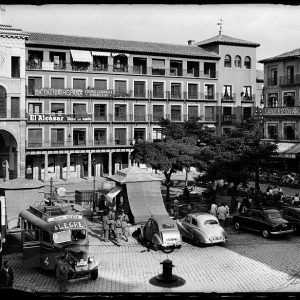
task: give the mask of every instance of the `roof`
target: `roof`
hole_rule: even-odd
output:
[[[211,38],[195,43],[194,45],[200,46],[207,45],[215,44],[230,45],[242,46],[253,47],[258,47],[261,45],[260,44],[232,37],[225,35],[218,35]]]
[[[8,25],[0,24],[0,35],[1,37],[5,37],[21,39],[26,39],[28,38],[28,34],[24,32],[20,29],[16,28],[14,28],[10,25]]]
[[[291,51],[287,52],[286,52],[282,54],[272,57],[264,59],[257,61],[260,63],[264,63],[276,61],[289,59],[294,58],[300,58],[300,48],[298,48]]]
[[[167,55],[191,57],[195,57],[213,59],[220,59],[220,57],[215,53],[207,51],[200,47],[192,45],[183,45],[159,43],[135,41],[91,37],[75,36],[29,32],[28,31],[29,37],[25,44],[28,46],[35,46],[62,47],[71,49],[75,49],[105,51],[118,51],[132,53],[140,53],[162,55]]]

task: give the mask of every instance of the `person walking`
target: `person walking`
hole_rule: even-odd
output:
[[[67,261],[68,255],[69,254],[65,253],[64,254],[57,257],[57,262],[56,275],[59,282],[59,286],[60,292],[65,292],[69,290],[67,288],[68,280],[69,265]]]
[[[116,237],[114,229],[115,215],[115,214],[112,209],[110,209],[108,214],[109,222],[108,221],[109,225],[109,238],[113,238],[111,236],[112,234],[114,240]]]
[[[1,286],[4,287],[11,287],[13,286],[14,276],[13,272],[11,267],[9,266],[7,261],[5,261],[1,269]]]
[[[109,237],[110,225],[110,221],[108,215],[108,210],[106,210],[105,209],[104,214],[102,218],[103,230],[103,236],[105,240],[105,242],[108,242]]]
[[[117,246],[121,246],[120,244],[122,232],[122,224],[121,217],[120,213],[117,217],[117,220],[114,221],[114,228],[117,244]]]
[[[217,215],[221,226],[224,227],[226,218],[226,215],[227,211],[225,207],[225,203],[221,203],[221,205],[217,210]]]
[[[210,215],[211,214],[217,217],[217,213],[218,207],[216,203],[215,202],[214,200],[211,205],[210,211]]]
[[[129,218],[127,214],[125,213],[124,209],[120,209],[122,210],[119,212],[121,212],[120,217],[122,224],[122,232],[125,238],[125,241],[128,242],[128,234],[129,236],[128,230],[128,226]]]

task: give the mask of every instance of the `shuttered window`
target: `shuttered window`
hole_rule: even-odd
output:
[[[103,79],[95,79],[94,84],[94,88],[98,90],[107,90],[107,80]]]
[[[51,129],[51,145],[54,146],[60,146],[64,145],[64,129]]]
[[[153,105],[153,121],[160,121],[163,117],[164,119],[164,106],[162,105]]]
[[[116,104],[115,107],[115,120],[118,121],[126,121],[126,105],[124,104]]]
[[[188,84],[188,98],[191,99],[197,99],[198,97],[198,84]]]
[[[146,109],[145,105],[135,105],[134,108],[134,121],[146,121]]]
[[[205,121],[215,121],[214,112],[214,107],[212,106],[206,106],[205,109]]]
[[[171,121],[181,121],[181,106],[174,105],[172,106],[171,107]]]
[[[73,88],[76,89],[86,89],[86,80],[84,79],[74,78],[73,81]]]
[[[171,98],[175,98],[180,99],[181,97],[181,84],[179,83],[171,83]]]
[[[127,91],[126,82],[127,81],[116,80],[115,83],[115,95],[121,97],[127,96],[126,95]]]
[[[146,93],[145,88],[145,82],[143,81],[135,81],[134,84],[134,97],[142,97],[144,98]]]
[[[117,128],[119,129],[115,129],[115,144],[118,145],[125,145],[126,143],[126,129],[124,128]]]
[[[6,89],[4,87],[0,86],[0,118],[6,118],[7,116],[7,96]]]
[[[18,97],[11,97],[11,118],[20,118],[20,98]]]
[[[52,79],[51,77],[51,88],[62,89],[64,89],[64,78],[57,78],[53,77]]]
[[[94,143],[95,145],[106,144],[106,129],[95,129],[94,132]]]
[[[64,112],[64,103],[51,103],[51,113],[58,114],[63,114]]]
[[[162,82],[153,82],[153,98],[164,98],[164,83]]]
[[[35,93],[34,94],[35,89],[41,89],[42,87],[42,77],[28,77],[28,94],[30,95],[34,95]]]
[[[198,107],[196,106],[188,106],[188,119],[193,118],[197,118],[198,116]]]
[[[106,111],[106,104],[95,104],[94,107],[94,120],[97,121],[101,121],[99,120],[105,121],[107,120]]]
[[[42,145],[42,129],[28,129],[28,147],[41,147]]]

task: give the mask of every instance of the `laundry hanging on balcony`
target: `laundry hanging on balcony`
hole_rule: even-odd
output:
[[[91,63],[93,59],[90,51],[76,50],[71,50],[71,55],[74,62],[82,62]]]

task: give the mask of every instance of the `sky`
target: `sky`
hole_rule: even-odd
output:
[[[277,4],[221,4],[201,5],[189,4],[185,5],[179,4],[172,5],[162,4],[97,4],[60,4],[52,5],[48,4],[39,6],[35,5],[5,5],[5,12],[1,14],[2,22],[25,31],[96,37],[126,40],[143,41],[187,45],[188,40],[200,41],[218,35],[219,29],[218,21],[222,18],[222,34],[261,44],[257,49],[257,61],[293,50],[300,47],[299,37],[300,27],[300,6]],[[257,69],[263,69],[263,64],[257,63]]]

